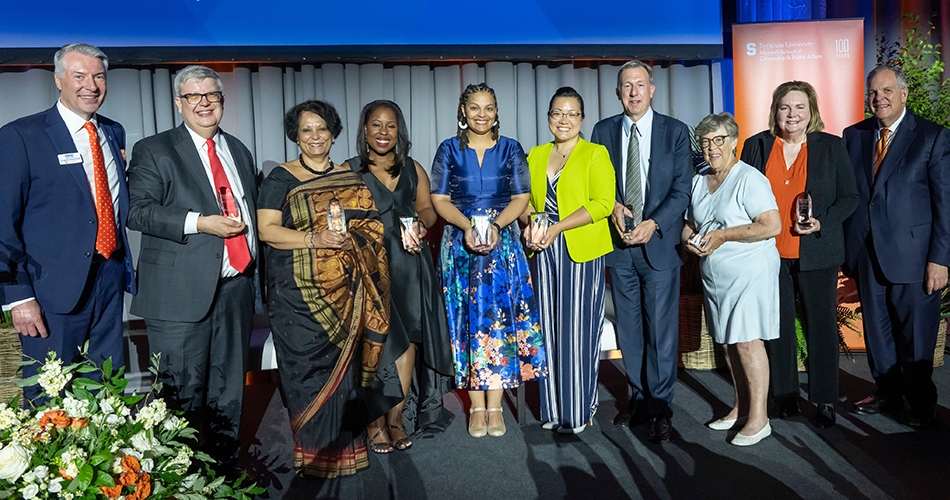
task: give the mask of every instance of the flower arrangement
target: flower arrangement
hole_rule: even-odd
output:
[[[0,403],[0,498],[85,500],[98,499],[145,500],[151,499],[202,500],[220,498],[247,500],[264,490],[255,485],[243,486],[244,476],[227,485],[223,477],[215,478],[211,457],[190,447],[197,433],[178,412],[168,409],[163,399],[152,397],[162,389],[157,381],[146,396],[123,396],[128,380],[123,377],[124,367],[114,371],[110,358],[100,365],[87,358],[88,343],[80,351],[82,361],[67,366],[51,351],[34,377],[19,381],[20,386],[40,385],[49,403],[34,409],[18,409],[18,396],[8,403]],[[157,375],[161,355],[153,355],[149,371]],[[78,374],[99,375],[101,381],[75,376]],[[25,366],[39,361],[33,360],[19,363]]]

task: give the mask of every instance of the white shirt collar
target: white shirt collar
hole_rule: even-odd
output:
[[[98,128],[97,116],[94,112],[90,120],[86,120],[65,106],[59,98],[56,103],[57,109],[65,123],[70,134],[74,134],[83,129],[86,122],[88,121]]]
[[[907,110],[906,106],[905,106],[898,120],[894,122],[891,126],[887,127],[882,127],[880,122],[878,122],[878,135],[881,129],[886,128],[890,131],[889,134],[893,135],[897,130],[902,121],[906,114]]]
[[[651,106],[640,120],[636,122],[639,135],[642,137],[646,130],[652,130],[652,122],[654,115],[654,113]],[[632,125],[634,122],[628,115],[624,114],[623,117],[623,131],[624,137],[628,137]]]
[[[184,127],[189,133],[196,147],[200,151],[206,150],[205,149],[207,139],[202,137],[191,129],[186,125]],[[212,138],[215,141],[216,149],[220,149],[221,141],[222,139],[220,129],[219,127]]]

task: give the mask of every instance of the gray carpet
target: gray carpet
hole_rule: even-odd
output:
[[[528,410],[524,426],[519,426],[513,413],[515,398],[506,398],[506,436],[474,439],[466,433],[465,395],[459,391],[446,396],[445,405],[458,416],[447,432],[430,439],[416,439],[411,449],[387,455],[371,454],[371,468],[352,477],[324,482],[293,477],[290,432],[285,409],[274,384],[258,383],[247,387],[243,425],[244,465],[268,491],[260,498],[277,499],[347,498],[452,500],[581,498],[738,499],[753,498],[950,499],[950,467],[947,463],[950,431],[950,368],[935,368],[941,424],[935,428],[918,432],[883,415],[861,416],[848,413],[849,403],[873,392],[865,357],[856,355],[854,361],[841,356],[841,394],[849,398],[838,405],[838,426],[818,431],[809,421],[815,409],[803,401],[803,415],[786,420],[772,420],[773,435],[754,447],[740,448],[728,444],[731,433],[708,430],[703,424],[726,413],[732,400],[732,388],[725,371],[680,370],[674,405],[674,441],[655,445],[647,441],[645,426],[631,430],[612,425],[618,401],[627,397],[620,361],[603,361],[600,372],[600,407],[593,426],[578,436],[565,436],[541,429],[537,417],[538,399],[536,382],[527,385]]]

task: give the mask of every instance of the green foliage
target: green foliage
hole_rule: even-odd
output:
[[[944,64],[941,60],[941,45],[930,42],[932,32],[935,28],[932,23],[922,23],[917,15],[908,14],[904,16],[905,20],[904,39],[900,42],[888,42],[885,37],[879,40],[877,62],[895,64],[901,67],[906,76],[909,90],[906,106],[916,115],[935,122],[946,127],[950,127],[950,79],[944,80],[942,76],[944,72]]]
[[[108,498],[173,499],[248,498],[265,490],[253,484],[241,487],[241,480],[229,485],[211,469],[212,457],[192,450],[198,432],[181,417],[181,412],[168,409],[163,401],[157,398],[158,384],[145,396],[123,396],[127,383],[123,368],[114,369],[110,359],[100,365],[87,358],[88,343],[80,350],[81,362],[66,365],[51,352],[45,361],[31,360],[19,365],[39,363],[38,376],[19,382],[21,386],[39,383],[48,401],[44,406],[19,410],[17,397],[8,403],[0,403],[0,451],[5,454],[0,468],[4,474],[0,481],[0,498],[17,498],[90,500],[107,498],[104,488],[119,486],[119,490],[108,493]],[[101,381],[75,377],[80,374],[98,373]],[[153,356],[150,371],[157,374],[160,358]]]

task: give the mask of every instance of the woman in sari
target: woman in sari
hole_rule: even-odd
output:
[[[364,433],[366,423],[380,416],[370,409],[399,403],[402,388],[383,388],[374,383],[389,326],[389,281],[388,264],[383,244],[383,229],[371,196],[359,175],[331,162],[328,151],[343,128],[334,107],[321,101],[307,101],[292,108],[285,116],[284,126],[287,137],[299,145],[301,152],[299,158],[276,167],[263,182],[259,195],[258,228],[261,241],[265,243],[267,303],[278,363],[281,394],[289,412],[294,441],[294,466],[298,474],[329,478],[352,474],[369,465]],[[331,229],[332,215],[337,202],[345,218],[341,231]]]

